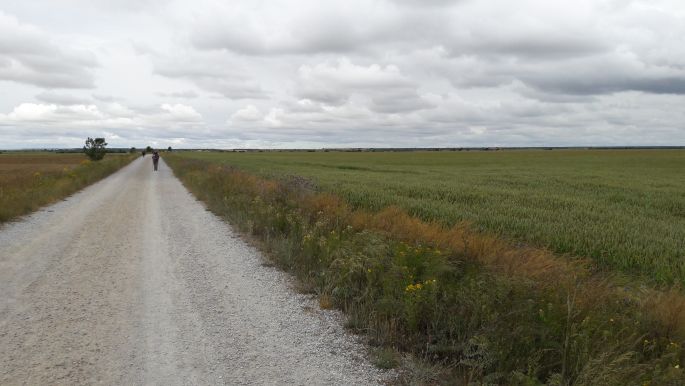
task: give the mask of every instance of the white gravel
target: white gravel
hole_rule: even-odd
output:
[[[0,385],[75,384],[281,384],[317,384],[358,385],[383,383],[390,375],[369,364],[363,344],[342,329],[340,313],[320,310],[313,298],[293,292],[289,276],[265,265],[259,252],[242,241],[228,225],[208,211],[177,180],[162,160],[159,172],[153,172],[150,158],[140,159],[110,177],[62,201],[14,223],[0,227]]]

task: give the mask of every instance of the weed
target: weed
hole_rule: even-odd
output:
[[[384,369],[392,369],[398,366],[399,363],[398,358],[398,354],[391,348],[382,348],[374,350],[371,354],[372,358],[372,363],[379,368]]]
[[[277,265],[293,273],[301,284],[347,314],[347,327],[365,334],[380,349],[396,349],[440,367],[440,382],[541,384],[592,384],[597,380],[610,384],[651,382],[679,384],[685,382],[685,375],[680,371],[685,355],[682,345],[685,341],[678,327],[684,325],[681,312],[668,312],[667,304],[681,300],[679,293],[654,297],[655,291],[630,291],[617,287],[609,276],[588,268],[587,264],[562,259],[543,249],[517,245],[474,231],[464,222],[448,228],[437,222],[427,222],[411,216],[398,207],[372,212],[350,206],[343,200],[329,193],[318,193],[305,186],[264,179],[232,168],[173,155],[165,159],[188,188],[217,213],[260,240],[272,253]]]

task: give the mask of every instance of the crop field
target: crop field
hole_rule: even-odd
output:
[[[604,268],[642,276],[660,284],[685,284],[685,150],[583,150],[462,152],[307,152],[221,153],[185,152],[178,155],[232,165],[246,171],[267,177],[301,176],[312,180],[319,190],[335,193],[355,207],[375,211],[394,205],[421,219],[449,226],[467,221],[476,229],[519,243],[548,248],[556,253],[591,258]]]
[[[367,335],[369,342],[380,350],[376,362],[390,367],[396,351],[420,360],[410,368],[432,368],[409,373],[406,384],[476,383],[503,384],[685,384],[685,297],[680,288],[654,288],[632,275],[615,275],[616,269],[639,273],[655,282],[682,282],[678,260],[682,221],[675,211],[683,202],[678,176],[683,153],[635,151],[513,151],[505,152],[421,153],[237,153],[177,152],[164,158],[175,174],[212,212],[226,219],[268,255],[271,262],[296,276],[301,290],[317,295],[321,307],[343,310],[347,327]],[[581,256],[586,237],[603,252],[595,257],[606,269],[562,257],[538,246],[565,247]],[[669,268],[666,254],[659,254],[652,242],[671,254],[673,266]],[[621,238],[631,241],[626,248]]]
[[[87,160],[83,154],[67,154],[49,153],[4,153],[0,154],[0,180],[3,184],[10,180],[18,178],[23,178],[27,173],[38,172],[42,173],[60,171],[65,167],[72,167],[77,165],[82,161]]]
[[[0,154],[0,223],[21,215],[29,213],[44,205],[54,202],[111,173],[127,163],[131,158],[124,155],[109,155],[102,161],[94,163],[89,161],[83,154],[63,154],[44,152],[35,152],[27,153],[12,152]]]

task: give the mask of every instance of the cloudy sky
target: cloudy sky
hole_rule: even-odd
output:
[[[112,146],[199,147],[228,148],[243,147],[470,146],[616,145],[685,145],[685,3],[681,0],[259,0],[116,0],[0,0],[0,148],[19,148],[81,146],[86,137],[104,136]]]

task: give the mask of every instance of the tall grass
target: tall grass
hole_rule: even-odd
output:
[[[666,293],[629,290],[616,286],[614,281],[587,269],[582,262],[568,262],[538,248],[522,248],[469,229],[467,224],[456,224],[452,227],[422,221],[395,207],[376,212],[355,208],[333,194],[313,192],[308,181],[300,178],[268,180],[228,167],[173,155],[165,158],[179,178],[214,211],[259,240],[278,265],[294,274],[310,291],[318,295],[323,306],[336,306],[348,314],[348,326],[367,334],[371,344],[405,352],[438,366],[430,377],[434,382],[459,383],[579,385],[682,384],[685,380],[683,371],[685,303],[678,291]]]
[[[549,249],[556,253],[590,258],[606,269],[642,275],[660,284],[685,284],[685,180],[682,176],[685,154],[683,150],[598,150],[586,151],[565,151],[439,152],[381,153],[187,153],[182,155],[232,165],[265,177],[297,175],[312,179],[320,190],[334,193],[356,208],[378,211],[390,206],[397,206],[411,215],[430,222],[435,221],[448,227],[467,221],[474,229],[519,242]]]
[[[0,223],[8,221],[22,215],[30,213],[45,205],[55,202],[109,175],[130,162],[134,157],[127,155],[109,155],[103,160],[96,162],[91,162],[82,155],[67,155],[48,153],[14,154],[0,154]]]

